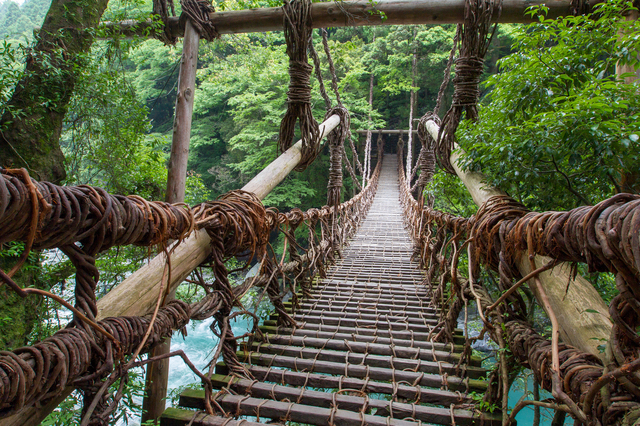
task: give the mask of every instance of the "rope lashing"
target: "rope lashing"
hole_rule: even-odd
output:
[[[484,63],[483,59],[495,32],[496,24],[492,25],[491,20],[500,16],[502,5],[501,1],[496,2],[489,0],[466,0],[465,5],[465,16],[460,35],[459,58],[455,60],[454,92],[451,106],[444,117],[438,138],[437,155],[438,164],[449,173],[455,174],[455,171],[449,160],[455,141],[455,133],[464,112],[467,120],[477,121],[477,101],[479,97],[479,85]]]
[[[340,123],[338,127],[331,132],[328,136],[328,140],[330,149],[330,164],[327,199],[327,205],[336,209],[340,203],[340,194],[343,182],[342,175],[343,148],[345,140],[349,135],[350,121],[349,112],[342,106],[337,106],[328,111],[326,115],[328,117],[332,115],[339,115],[340,119]]]
[[[183,328],[190,319],[214,318],[214,331],[221,339],[216,355],[222,355],[232,374],[252,377],[236,356],[238,340],[229,324],[236,315],[248,314],[237,299],[255,285],[275,285],[267,289],[277,311],[285,313],[277,277],[293,280],[322,273],[324,266],[345,239],[352,235],[373,201],[380,171],[378,166],[370,185],[355,197],[331,210],[328,206],[304,212],[295,209],[285,214],[264,207],[254,194],[234,190],[216,200],[201,204],[191,209],[162,202],[149,202],[139,197],[112,195],[101,189],[86,186],[62,187],[45,182],[34,182],[24,170],[3,170],[0,174],[0,242],[24,241],[27,248],[61,248],[69,255],[77,269],[76,295],[77,310],[81,315],[71,325],[43,342],[11,352],[0,353],[0,418],[27,406],[44,404],[61,394],[67,385],[79,386],[84,394],[83,424],[105,426],[123,393],[109,396],[109,386],[119,381],[125,383],[130,368],[158,359],[137,360],[133,355],[147,352],[174,330]],[[110,318],[96,322],[95,293],[98,276],[94,254],[113,246],[166,244],[170,240],[182,239],[195,228],[205,230],[211,239],[212,251],[210,262],[215,280],[211,284],[200,282],[208,294],[192,306],[176,300],[159,309],[156,316]],[[265,258],[271,278],[261,275],[232,287],[224,260],[239,254]],[[267,252],[269,235],[286,223],[291,227],[287,240],[292,254],[290,262],[279,261]],[[309,231],[309,249],[304,249],[296,242],[295,227],[305,224]],[[21,296],[35,293],[21,288],[7,274],[1,273],[0,279]],[[334,239],[327,231],[328,222],[336,210]],[[205,387],[210,392],[210,381],[201,374]],[[167,356],[180,355],[195,370],[184,354],[174,353]],[[58,298],[42,290],[38,295]],[[232,306],[240,307],[240,311],[232,313]],[[256,322],[251,333],[258,333]]]
[[[187,17],[200,37],[210,42],[216,39],[220,36],[215,27],[210,19],[209,14],[214,12],[214,9],[210,2],[206,0],[180,0],[182,9],[183,16]]]
[[[441,311],[454,313],[442,318],[446,325],[434,340],[450,339],[453,334],[446,332],[457,327],[457,312],[466,299],[476,300],[486,330],[497,341],[501,340],[509,345],[516,363],[529,365],[543,387],[558,393],[558,400],[570,404],[572,414],[590,419],[590,424],[616,424],[626,411],[613,408],[613,400],[635,401],[631,405],[636,406],[639,392],[636,384],[640,341],[637,331],[640,321],[640,258],[637,245],[640,222],[640,195],[618,194],[594,206],[584,206],[565,212],[530,212],[521,204],[506,196],[492,197],[469,219],[454,216],[419,204],[405,188],[401,193],[401,200],[423,264],[430,266],[427,275],[430,280],[438,271],[442,277],[436,289],[429,291],[437,297],[446,292],[453,295]],[[591,271],[614,273],[619,293],[609,305],[613,327],[607,349],[611,353],[606,366],[595,356],[563,344],[554,350],[553,342],[539,335],[527,320],[526,305],[516,290],[527,280],[535,280],[538,274],[553,267],[555,261],[585,263]],[[519,251],[533,259],[534,254],[554,259],[523,278],[517,268],[516,255]],[[494,302],[479,278],[481,265],[499,274],[498,290],[504,295]],[[469,280],[462,280],[454,273],[462,247],[468,243]],[[494,388],[503,378],[497,372],[486,394],[499,399],[501,391]],[[404,167],[400,161],[397,168],[403,190]],[[559,373],[555,372],[552,362],[554,356],[559,358]],[[442,256],[442,247],[452,246],[451,255]],[[606,394],[598,391],[605,382],[608,386]],[[629,373],[613,376],[612,371]],[[513,279],[521,279],[513,285]]]
[[[180,0],[182,12],[181,19],[189,19],[189,20],[200,37],[210,42],[220,37],[210,18],[209,14],[215,11],[210,2],[206,0]],[[160,40],[166,45],[175,45],[177,41],[177,37],[171,32],[168,25],[169,11],[172,17],[176,15],[175,8],[173,0],[153,0],[153,14],[158,15],[163,23],[162,34],[159,35]]]
[[[436,120],[440,125],[438,116],[433,113],[434,112],[429,112],[420,119],[418,126],[418,136],[421,142],[421,148],[418,159],[416,168],[420,168],[420,174],[411,189],[412,193],[417,187],[421,196],[425,187],[431,180],[435,172],[435,150],[436,142],[431,136],[426,127],[426,122],[429,120]]]
[[[171,16],[175,16],[175,8],[173,0],[153,0],[153,15],[157,15],[163,23],[162,33],[158,35],[159,39],[166,45],[175,45],[177,41],[177,37],[171,33],[168,25],[169,11],[171,12]]]
[[[287,93],[287,111],[281,122],[278,146],[283,153],[293,144],[296,123],[299,119],[302,142],[302,158],[295,170],[302,171],[315,159],[319,152],[319,126],[312,113],[311,104],[311,93],[310,78],[313,68],[308,61],[307,50],[311,39],[312,29],[311,0],[293,0],[289,2],[285,1],[283,8],[284,16],[284,35],[287,47],[286,51],[289,58],[289,72],[290,78],[289,89]]]
[[[339,205],[341,186],[342,188],[342,162],[344,164],[358,190],[363,190],[357,178],[353,167],[347,156],[344,142],[348,138],[355,164],[359,169],[362,175],[364,175],[362,167],[359,161],[357,152],[350,133],[350,116],[348,111],[341,102],[338,86],[338,81],[328,42],[326,29],[320,29],[323,41],[323,45],[329,66],[332,83],[332,88],[336,97],[338,105],[336,108],[331,109],[331,101],[326,92],[321,70],[319,59],[312,42],[309,46],[309,50],[313,59],[319,84],[320,91],[325,103],[327,111],[325,119],[335,114],[340,116],[340,126],[332,132],[329,137],[330,153],[330,174],[328,184],[327,204],[331,207]]]
[[[420,169],[421,173],[419,178],[411,188],[412,193],[418,188],[421,199],[424,188],[431,180],[435,171],[435,167],[436,155],[435,150],[437,146],[436,142],[431,136],[426,127],[427,121],[434,120],[441,127],[441,122],[438,115],[444,94],[449,82],[456,49],[462,28],[462,26],[458,24],[453,41],[453,47],[451,50],[448,61],[443,74],[443,80],[440,86],[433,111],[429,111],[419,120],[418,127],[418,136],[421,142],[421,149],[418,160],[409,180],[409,184],[416,173],[417,169]]]

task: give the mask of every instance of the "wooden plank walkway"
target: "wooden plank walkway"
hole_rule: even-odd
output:
[[[234,379],[218,373],[213,378],[214,386],[228,389],[217,394],[216,403],[235,418],[211,416],[184,409],[204,409],[204,391],[188,390],[181,395],[179,408],[169,408],[160,423],[165,426],[191,425],[254,425],[262,421],[280,424],[291,422],[316,425],[369,425],[480,424],[479,413],[472,411],[472,401],[467,395],[471,392],[482,394],[487,387],[483,379],[486,372],[475,357],[467,365],[457,366],[462,348],[462,335],[452,344],[434,343],[430,338],[437,333],[438,310],[431,306],[423,286],[424,274],[412,260],[412,243],[403,226],[403,213],[400,205],[395,155],[386,155],[376,196],[367,217],[337,263],[329,269],[325,279],[317,279],[310,299],[303,300],[294,317],[299,326],[295,329],[276,327],[276,320],[265,321],[261,328],[265,336],[263,341],[255,343],[237,354],[257,380]],[[484,414],[486,424],[500,424],[500,416]],[[219,364],[217,372],[225,373],[224,366]]]

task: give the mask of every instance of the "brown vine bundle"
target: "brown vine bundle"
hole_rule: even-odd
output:
[[[289,2],[285,1],[283,8],[284,16],[284,34],[287,46],[286,52],[289,57],[289,74],[290,78],[289,89],[287,93],[287,110],[282,120],[279,135],[279,147],[282,152],[286,151],[293,143],[295,132],[295,126],[298,121],[302,137],[302,158],[295,170],[302,171],[318,156],[319,143],[319,126],[312,113],[311,106],[311,95],[310,76],[313,67],[308,62],[307,50],[310,42],[312,32],[311,5],[311,0],[293,0]]]
[[[464,23],[457,28],[460,33],[460,55],[455,61],[454,93],[451,106],[443,118],[438,138],[437,151],[438,164],[449,173],[456,174],[449,160],[455,141],[455,132],[464,112],[467,120],[477,120],[477,103],[479,96],[479,84],[484,64],[484,58],[496,28],[491,22],[501,14],[502,1],[482,0],[465,0]]]
[[[640,367],[640,350],[638,333],[640,297],[640,195],[619,194],[594,206],[585,206],[565,212],[531,212],[510,197],[492,197],[470,219],[458,217],[420,205],[406,188],[401,193],[402,201],[420,258],[427,269],[428,281],[440,273],[439,283],[431,290],[434,298],[440,298],[446,293],[452,295],[443,307],[442,321],[445,331],[436,338],[450,340],[462,308],[471,300],[475,300],[485,327],[495,341],[510,348],[511,361],[532,369],[539,384],[556,395],[558,409],[566,410],[582,421],[605,425],[620,423],[626,414],[640,409],[639,379],[635,373]],[[586,263],[592,271],[615,273],[619,295],[612,300],[610,311],[614,324],[607,350],[612,353],[606,365],[598,358],[561,343],[555,349],[553,342],[539,335],[527,319],[526,304],[516,289],[527,280],[536,280],[536,275],[562,261]],[[535,270],[525,278],[521,276],[516,266],[517,255],[530,256],[534,254],[552,257],[553,261]],[[496,302],[478,279],[480,264],[499,274],[498,288],[504,295]],[[503,409],[509,384],[508,374],[498,370],[494,374],[487,397],[492,401],[503,400]],[[457,259],[466,245],[469,253],[469,279],[460,279],[457,270]],[[405,179],[401,162],[398,167],[400,179]],[[558,360],[558,371],[553,370],[554,359]],[[599,391],[606,386],[606,392]]]
[[[294,294],[298,285],[308,292],[309,278],[322,271],[340,245],[355,232],[358,223],[372,203],[380,170],[378,166],[369,186],[354,198],[337,206],[284,213],[265,208],[253,194],[234,190],[216,200],[188,209],[181,205],[146,201],[138,197],[113,196],[100,189],[86,186],[61,187],[45,182],[34,182],[24,170],[3,170],[0,176],[0,240],[4,242],[19,240],[28,242],[27,247],[42,248],[60,247],[69,253],[76,266],[78,278],[76,293],[76,311],[80,314],[70,326],[36,345],[0,353],[0,417],[5,417],[27,406],[44,404],[62,393],[67,386],[79,386],[84,392],[83,424],[106,425],[120,399],[129,369],[157,359],[137,360],[135,355],[148,352],[175,330],[181,329],[192,319],[214,318],[215,331],[220,339],[219,350],[233,374],[250,376],[236,357],[237,340],[258,333],[256,316],[243,308],[239,298],[252,286],[263,286],[283,320],[288,316],[282,303],[283,292],[276,277],[282,277]],[[157,309],[157,314],[138,317],[118,317],[95,321],[95,288],[98,278],[94,255],[112,246],[133,244],[140,245],[166,244],[167,239],[181,239],[194,229],[205,229],[212,241],[211,266],[215,280],[210,284],[200,281],[207,293],[203,299],[190,305],[180,301],[173,301]],[[256,256],[263,266],[259,275],[235,287],[229,280],[224,260],[237,255]],[[284,233],[290,261],[275,258],[268,248],[269,235],[277,229]],[[246,313],[255,319],[253,330],[244,336],[234,336],[229,325],[234,316]],[[1,273],[0,278],[23,296],[33,293],[61,300],[50,293],[20,288],[7,274]],[[306,249],[299,246],[294,232],[300,225],[308,227],[309,245]],[[165,356],[181,356],[204,382],[206,393],[211,394],[211,385],[206,376],[196,370],[183,353],[175,352]],[[119,383],[119,390],[111,397],[107,392],[109,386]],[[336,231],[331,239],[328,224],[331,217]],[[234,306],[240,310],[232,312]]]

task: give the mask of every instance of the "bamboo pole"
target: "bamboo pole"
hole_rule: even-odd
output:
[[[166,201],[172,203],[179,203],[185,201],[187,167],[192,123],[199,44],[200,36],[188,19],[187,19],[178,81],[178,92],[176,98],[173,129],[172,146],[168,167]],[[166,407],[166,397],[168,386],[169,367],[170,359],[166,358],[149,364],[146,374],[145,387],[145,395],[143,399],[141,419],[142,423],[151,420],[156,424]],[[155,357],[169,353],[171,346],[171,336],[162,343],[154,348],[149,356]],[[175,290],[166,297],[165,302],[175,299]]]
[[[381,0],[374,2],[367,0],[313,3],[311,12],[314,28],[354,26],[406,25],[463,23],[465,0]],[[210,18],[219,34],[232,34],[256,32],[278,31],[283,29],[283,8],[260,8],[254,9],[210,13]],[[529,7],[544,4],[548,9],[547,18],[554,18],[570,14],[570,0],[504,0],[501,13],[496,21],[500,23],[524,23],[534,21],[530,16],[525,16],[525,12]],[[104,24],[107,29],[125,36],[147,36],[154,33],[153,24],[150,20],[141,22],[130,20]],[[167,25],[173,36],[183,36],[184,30],[178,17],[169,18]]]
[[[554,268],[538,275],[549,300],[550,305],[560,324],[560,333],[563,341],[585,352],[601,357],[598,347],[603,341],[610,338],[612,326],[607,306],[593,286],[586,279],[578,274],[573,280],[570,264],[562,263]],[[450,158],[451,163],[472,197],[476,205],[480,206],[493,196],[506,195],[503,191],[487,184],[483,174],[478,172],[468,172],[461,169],[456,163],[464,151],[457,145]],[[517,265],[523,277],[533,271],[526,253],[520,253],[517,257]],[[438,138],[439,126],[430,119],[427,123],[427,129],[434,139]],[[548,263],[551,259],[544,256],[535,256],[536,269]],[[529,286],[539,301],[540,297],[535,285]],[[591,313],[594,309],[598,313]]]
[[[155,257],[146,265],[135,272],[98,301],[98,320],[110,317],[133,315],[141,316],[151,312],[155,305],[166,261],[164,253]],[[172,270],[170,288],[175,289],[210,253],[209,238],[205,230],[195,232],[178,244],[170,255]],[[296,167],[302,157],[301,152],[302,142],[299,141],[277,158],[241,189],[252,192],[262,200]],[[9,417],[0,420],[0,426],[37,426],[73,391],[74,387],[67,387],[61,395],[52,399],[48,404],[40,408],[28,407]],[[338,115],[332,115],[320,125],[321,139],[338,126],[340,119]]]

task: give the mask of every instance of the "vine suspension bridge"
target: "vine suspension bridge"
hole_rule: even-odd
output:
[[[74,312],[70,325],[35,345],[0,353],[0,426],[37,425],[76,388],[82,393],[82,425],[106,426],[122,398],[131,368],[153,365],[179,355],[202,381],[202,390],[183,392],[179,408],[169,408],[161,417],[161,425],[244,425],[292,422],[317,425],[508,424],[526,403],[566,412],[582,425],[633,424],[640,416],[640,210],[640,195],[621,193],[594,206],[583,206],[567,212],[531,212],[500,190],[486,185],[482,174],[459,169],[455,131],[462,116],[474,121],[483,58],[492,36],[492,22],[522,22],[526,2],[470,0],[441,4],[425,1],[380,0],[378,7],[387,19],[371,14],[371,2],[314,3],[296,0],[278,8],[216,14],[206,2],[182,1],[187,20],[162,15],[164,41],[184,35],[168,191],[168,203],[110,194],[100,188],[61,186],[32,179],[24,168],[0,170],[0,242],[24,241],[25,251],[11,271],[0,271],[1,281],[22,297],[49,297]],[[189,208],[183,202],[199,37],[212,40],[221,33],[265,31],[284,28],[291,79],[279,143],[283,154],[240,190],[232,191],[215,200]],[[351,139],[349,115],[341,100],[325,32],[321,33],[338,105],[333,108],[322,83],[319,60],[311,42],[312,28],[320,26],[444,23],[460,23],[435,110],[419,119],[420,153],[412,160],[412,144],[404,148],[403,131],[378,131],[377,149],[373,149],[369,130],[362,165]],[[331,155],[327,206],[283,213],[263,206],[261,200],[292,171],[313,162],[326,135]],[[74,304],[44,290],[22,287],[12,279],[31,249],[53,249],[66,253],[76,270]],[[102,298],[95,297],[100,276],[95,257],[109,248],[129,245],[158,246],[161,253]],[[480,209],[470,218],[459,217],[433,209],[421,191],[433,174],[436,159],[441,168],[459,177]],[[164,341],[191,321],[210,319],[219,341],[208,371],[198,371],[183,352],[160,351]],[[471,339],[457,328],[458,318],[472,303],[477,308],[483,329],[499,345],[497,369],[487,372],[471,353]],[[537,383],[553,395],[552,401],[524,401],[509,414],[508,397],[513,365],[531,369]],[[618,292],[608,307],[588,280],[576,273],[580,262],[592,271],[613,273]],[[242,296],[256,286],[269,299],[276,314],[263,323],[242,305]],[[312,56],[327,109],[326,121],[318,125],[311,112],[309,82],[312,70],[307,53]],[[551,323],[551,337],[540,335],[530,321],[524,288],[543,308]],[[192,305],[171,298],[172,293],[191,273],[206,294]],[[233,257],[257,263],[259,272],[241,283],[231,282],[226,262]],[[441,123],[437,115],[457,47],[453,102]],[[583,3],[561,0],[550,5],[550,17],[586,12]],[[234,336],[229,322],[241,314],[253,319],[253,328],[243,336]],[[164,410],[162,386],[149,386],[152,420]],[[360,192],[341,204],[343,166]],[[146,30],[149,24],[118,23],[110,25],[129,34]],[[382,134],[400,133],[397,150],[382,144]],[[472,393],[483,396],[482,406],[498,407],[494,414],[480,411]],[[278,256],[268,243],[278,237],[285,243]],[[303,139],[292,144],[297,122]],[[467,254],[465,272],[460,267],[460,254]],[[487,275],[496,283],[491,291],[485,282]],[[606,341],[604,354],[597,346]]]
[[[301,296],[299,308],[294,310],[295,328],[277,327],[277,320],[267,321],[263,329],[263,338],[238,354],[256,380],[214,375],[211,380],[222,389],[213,398],[214,404],[227,413],[314,424],[359,425],[407,425],[419,422],[434,424],[472,424],[480,418],[468,396],[470,392],[485,393],[487,385],[481,378],[486,374],[477,357],[461,364],[464,336],[457,335],[454,343],[438,343],[433,340],[440,330],[438,308],[428,297],[424,271],[411,258],[414,252],[409,233],[405,230],[399,196],[396,155],[386,155],[382,164],[376,193],[366,218],[335,264],[327,269],[326,278],[317,278],[308,297]],[[207,425],[225,424],[225,418],[216,418],[179,409],[170,409],[163,415],[162,425],[198,424]],[[185,391],[180,398],[180,406],[204,410],[204,391]],[[485,424],[500,424],[500,416],[485,415]],[[253,422],[231,421],[228,425],[249,425]],[[224,363],[217,368],[224,371]]]

